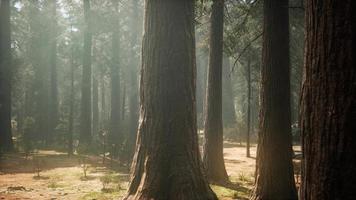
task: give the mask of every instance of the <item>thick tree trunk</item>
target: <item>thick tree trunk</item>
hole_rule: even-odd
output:
[[[194,1],[188,0],[146,0],[145,21],[145,31],[143,45],[143,62],[141,72],[141,83],[140,87],[141,101],[140,120],[136,150],[132,170],[132,177],[126,199],[185,200],[200,200],[216,199],[203,174],[199,152],[196,128],[195,87],[195,78],[196,74],[195,63],[194,18]]]
[[[308,0],[306,6],[306,47],[301,112],[301,122],[303,149],[301,200],[315,200],[354,199],[356,195],[356,150],[355,146],[356,142],[356,83],[355,52],[356,20],[356,2],[352,0],[341,1],[331,0]]]
[[[81,144],[89,144],[91,141],[91,127],[92,122],[91,99],[91,90],[92,68],[91,64],[92,38],[90,18],[90,0],[83,0],[84,10],[85,23],[84,38],[83,55],[82,78],[82,85],[81,108],[81,120],[80,127],[81,125],[80,136],[80,140]]]
[[[59,117],[58,110],[58,97],[57,76],[57,38],[56,40],[57,35],[56,28],[57,30],[56,9],[56,4],[57,2],[58,1],[54,0],[50,2],[50,7],[52,15],[51,24],[52,26],[50,31],[51,31],[49,40],[50,50],[50,87],[49,108],[49,120],[50,122],[49,127],[49,131],[47,137],[47,144],[50,144],[53,140],[53,138],[57,124],[58,124]]]
[[[264,0],[264,28],[263,43],[262,66],[262,85],[261,94],[260,125],[256,163],[256,178],[254,194],[252,199],[271,199],[276,200],[281,199],[297,199],[297,194],[295,185],[292,158],[291,131],[290,92],[289,42],[289,28],[288,5],[288,0]]]
[[[0,11],[0,151],[9,151],[13,150],[13,145],[11,129],[11,58],[11,52],[10,14],[10,0],[1,0]]]
[[[223,45],[224,0],[214,0],[212,6],[210,37],[210,47],[209,58],[208,77],[206,99],[206,112],[204,128],[205,139],[204,146],[203,163],[209,180],[213,182],[228,182],[228,176],[225,167],[223,153],[223,134],[222,111],[222,67]]]
[[[251,124],[250,126],[251,112],[251,61],[250,57],[248,57],[247,66],[247,123],[246,142],[246,157],[250,157],[250,130]]]

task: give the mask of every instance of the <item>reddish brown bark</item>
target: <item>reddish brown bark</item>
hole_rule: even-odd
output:
[[[356,195],[356,122],[356,81],[355,54],[356,2],[352,0],[339,1],[333,0],[309,0],[306,4],[306,47],[301,112],[301,122],[303,149],[301,200],[313,200],[355,199]]]
[[[205,109],[206,111],[204,130],[205,138],[203,160],[204,165],[209,181],[223,183],[228,181],[228,176],[225,167],[223,153],[223,133],[222,110],[222,70],[223,48],[223,36],[224,4],[224,0],[214,0],[212,6],[210,36],[208,77]]]
[[[195,83],[196,70],[195,65],[194,13],[194,1],[188,0],[146,0],[145,20],[140,88],[140,118],[136,150],[132,168],[132,177],[126,199],[185,200],[202,200],[217,199],[215,195],[210,188],[202,172],[202,166],[199,153],[196,126]]]
[[[291,119],[290,102],[290,86],[289,31],[288,0],[264,0],[264,27],[263,44],[262,67],[262,85],[260,97],[261,97],[260,125],[256,163],[256,180],[254,192],[252,199],[259,200],[272,199],[274,200],[297,199],[297,194],[295,185],[292,161]]]

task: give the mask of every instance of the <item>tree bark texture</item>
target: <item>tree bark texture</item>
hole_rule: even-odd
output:
[[[196,67],[195,62],[194,13],[194,1],[188,0],[146,0],[145,19],[140,87],[140,115],[138,135],[136,150],[132,167],[132,177],[126,199],[135,200],[151,199],[160,200],[200,200],[217,199],[215,195],[210,188],[203,174],[198,145],[196,125],[195,86]]]
[[[264,30],[263,41],[262,64],[262,85],[260,97],[261,98],[260,121],[260,125],[256,163],[256,179],[254,193],[251,199],[259,199],[263,200],[268,199],[278,200],[293,199],[297,199],[297,194],[295,185],[292,158],[291,123],[290,100],[290,75],[289,42],[289,28],[288,5],[288,0],[264,0]]]
[[[223,133],[222,110],[222,78],[223,44],[223,31],[224,9],[224,0],[214,0],[212,6],[210,34],[208,77],[206,97],[206,113],[204,125],[204,131],[205,137],[203,159],[204,166],[209,180],[213,182],[228,182],[228,176],[225,167],[223,153]]]
[[[306,200],[315,200],[354,199],[356,195],[356,122],[356,70],[355,66],[356,2],[351,0],[340,1],[332,0],[308,0],[306,4],[306,45],[301,111],[302,146],[303,151],[302,174],[301,199]]]

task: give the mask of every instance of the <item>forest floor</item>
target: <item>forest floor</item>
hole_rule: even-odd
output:
[[[20,200],[26,199],[45,200],[101,200],[120,199],[125,193],[128,186],[129,176],[127,167],[115,167],[115,171],[110,169],[109,161],[106,161],[106,165],[102,165],[102,158],[97,156],[77,156],[69,157],[64,153],[53,151],[43,150],[26,158],[24,154],[7,154],[2,157],[0,161],[0,199],[13,200],[17,199]],[[224,200],[235,199],[247,199],[253,184],[253,176],[255,168],[255,158],[256,146],[251,147],[251,158],[245,157],[246,148],[235,143],[225,142],[224,147],[224,153],[226,168],[232,183],[224,186],[212,185],[213,189],[220,199]],[[86,176],[83,175],[86,171]]]

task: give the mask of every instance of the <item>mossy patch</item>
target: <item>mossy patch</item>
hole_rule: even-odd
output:
[[[221,186],[215,185],[211,185],[212,190],[213,190],[219,199],[235,199],[237,198],[238,192],[234,190],[226,188]]]

